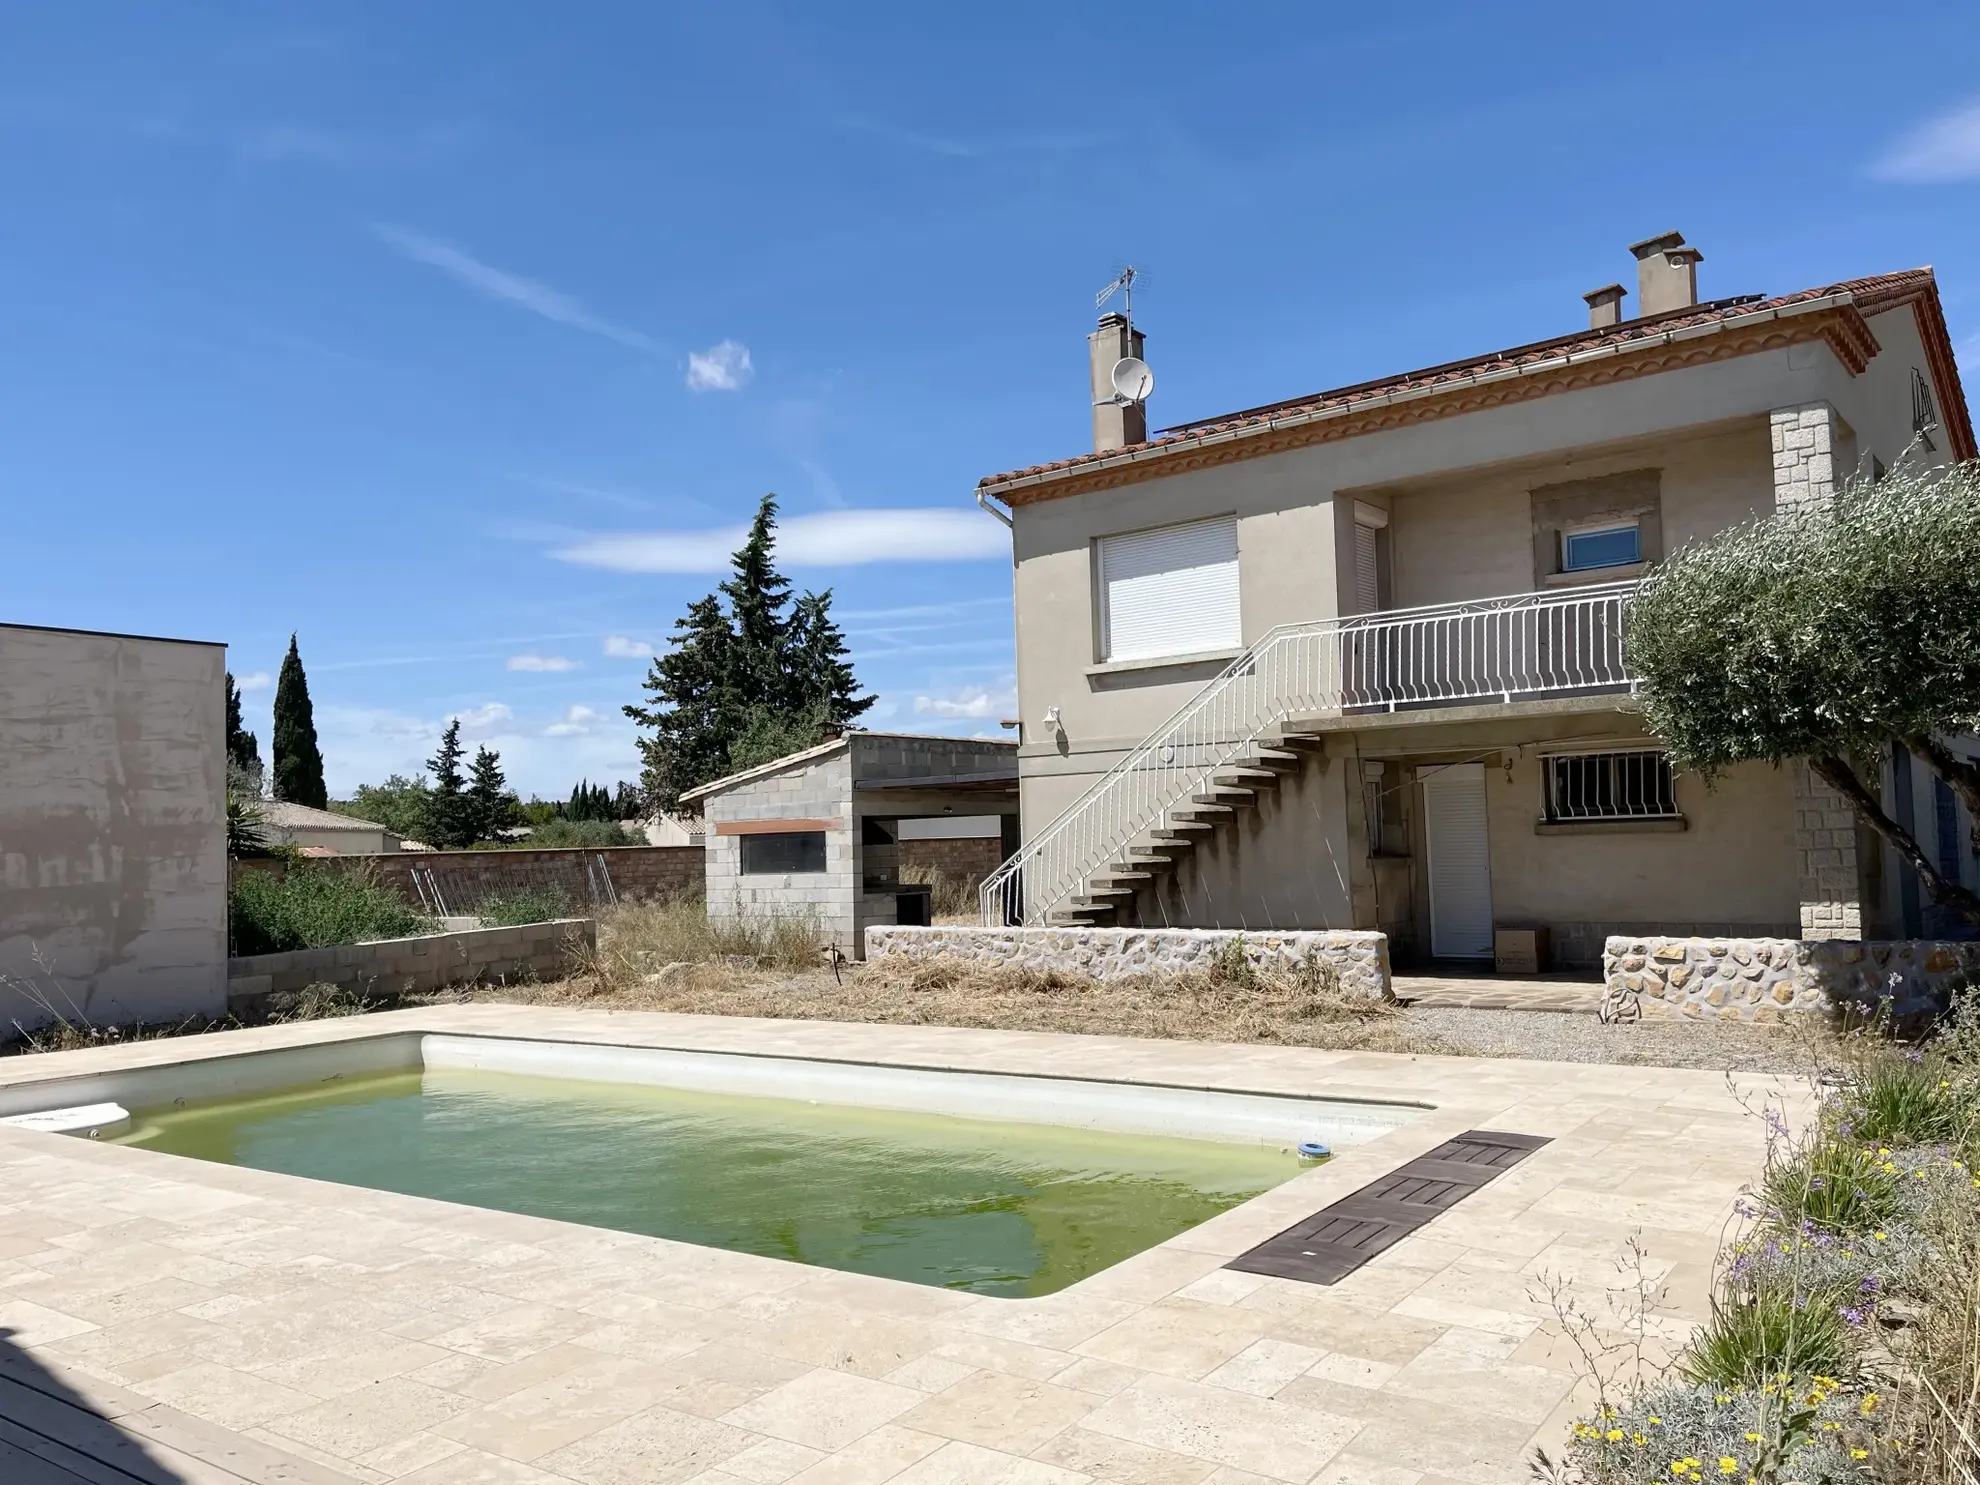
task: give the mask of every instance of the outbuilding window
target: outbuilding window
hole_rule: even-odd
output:
[[[1668,756],[1656,750],[1555,755],[1544,759],[1547,795],[1545,816],[1549,822],[1593,821],[1678,818],[1673,773]]]
[[[1242,642],[1239,604],[1236,518],[1224,517],[1099,539],[1098,552],[1102,660],[1131,661],[1238,649]]]
[[[826,869],[826,835],[822,830],[795,832],[754,833],[741,836],[741,874],[746,875],[823,873]]]

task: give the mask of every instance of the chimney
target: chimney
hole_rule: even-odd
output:
[[[1637,259],[1639,276],[1638,307],[1639,316],[1650,316],[1691,307],[1697,303],[1696,266],[1703,256],[1699,250],[1686,246],[1681,232],[1670,232],[1630,245]]]
[[[1589,307],[1591,329],[1604,328],[1618,324],[1622,320],[1621,303],[1627,292],[1620,283],[1612,283],[1587,293],[1583,297]]]
[[[1146,404],[1117,404],[1112,379],[1113,367],[1122,359],[1142,356],[1143,337],[1122,314],[1110,312],[1100,317],[1097,330],[1089,336],[1093,440],[1094,452],[1107,452],[1147,441]]]

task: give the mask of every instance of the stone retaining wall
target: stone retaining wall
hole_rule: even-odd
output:
[[[1313,954],[1337,967],[1344,990],[1377,998],[1391,993],[1387,935],[1371,931],[1267,931],[1107,928],[872,927],[866,934],[866,956],[869,964],[889,955],[911,958],[949,957],[980,963],[1015,963],[1027,968],[1084,974],[1103,979],[1138,973],[1159,973],[1206,968],[1239,940],[1253,963],[1295,966]]]
[[[381,993],[400,993],[464,983],[558,978],[574,970],[596,941],[595,923],[589,919],[571,919],[513,927],[477,929],[411,938],[242,957],[229,960],[228,1005],[235,1012],[254,1010],[264,997],[325,983]]]
[[[1629,1021],[1662,1014],[1768,1022],[1786,1011],[1824,1011],[1846,1005],[1872,1011],[1887,997],[1900,1018],[1933,1012],[1941,1006],[1949,984],[1960,976],[1980,978],[1980,942],[1910,941],[1874,942],[1765,938],[1611,937],[1604,952],[1605,993],[1600,1014],[1604,1020]]]

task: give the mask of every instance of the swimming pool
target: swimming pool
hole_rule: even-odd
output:
[[[1029,1297],[1053,1292],[1192,1227],[1297,1175],[1301,1142],[1352,1145],[1399,1127],[1416,1108],[1127,1083],[575,1043],[432,1034],[378,1038],[134,1070],[38,1089],[41,1108],[89,1106],[91,1133],[119,1143],[231,1165],[543,1217],[982,1294]]]

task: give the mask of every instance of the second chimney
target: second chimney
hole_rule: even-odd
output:
[[[1144,336],[1132,327],[1124,315],[1111,312],[1100,317],[1097,330],[1089,336],[1093,442],[1094,452],[1107,452],[1147,441],[1146,409],[1143,403],[1120,404],[1114,401],[1113,368],[1122,359],[1142,356]]]
[[[1638,261],[1638,314],[1645,317],[1692,307],[1697,303],[1696,266],[1703,256],[1696,248],[1686,246],[1681,232],[1669,232],[1631,245],[1630,249]]]
[[[1618,324],[1622,320],[1621,303],[1627,292],[1619,282],[1591,291],[1583,296],[1589,307],[1591,328],[1604,328]]]

